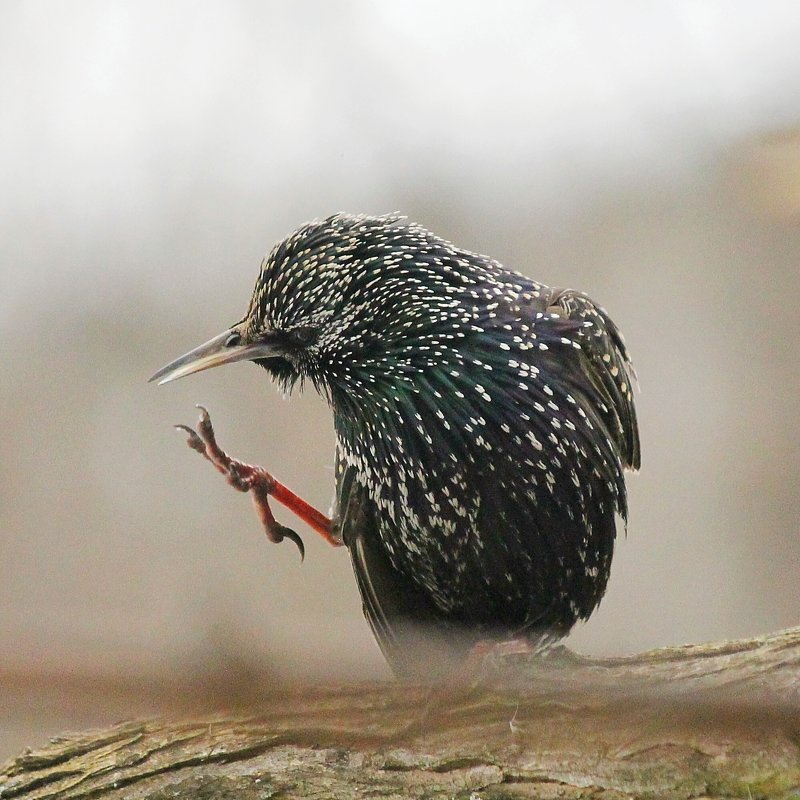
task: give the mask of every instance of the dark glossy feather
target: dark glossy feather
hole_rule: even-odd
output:
[[[266,258],[246,320],[250,339],[268,331],[272,338],[300,328],[311,343],[306,347],[291,346],[281,358],[263,364],[286,386],[308,377],[328,399],[333,409],[339,465],[337,475],[339,525],[350,553],[365,612],[381,648],[397,672],[411,672],[424,662],[417,627],[455,654],[481,638],[523,634],[540,642],[564,635],[577,620],[588,618],[606,589],[619,516],[628,519],[624,469],[639,467],[640,451],[630,361],[622,337],[606,312],[580,292],[548,288],[483,256],[460,249],[401,218],[336,216],[298,230]]]

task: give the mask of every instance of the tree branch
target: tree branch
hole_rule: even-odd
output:
[[[560,648],[545,658],[511,657],[485,662],[481,674],[449,687],[427,687],[388,683],[276,691],[258,717],[129,722],[106,731],[62,737],[40,749],[28,751],[0,770],[0,798],[77,800],[91,798],[177,798],[360,797],[364,796],[498,798],[650,795],[675,797],[797,797],[800,792],[800,627],[756,639],[662,649],[624,658],[590,659]]]

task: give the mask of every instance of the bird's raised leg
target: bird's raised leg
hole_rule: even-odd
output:
[[[262,467],[246,464],[230,457],[218,446],[208,412],[203,406],[197,406],[201,412],[197,430],[185,425],[174,426],[188,435],[187,443],[193,449],[200,453],[216,467],[227,479],[230,485],[242,492],[249,492],[269,540],[278,544],[285,538],[295,542],[303,559],[305,547],[298,533],[276,521],[269,505],[269,496],[273,497],[292,511],[332,545],[339,546],[343,543],[336,531],[333,521],[314,508],[277,480]]]

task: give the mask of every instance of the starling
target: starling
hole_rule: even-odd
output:
[[[250,359],[265,369],[286,391],[309,380],[332,408],[337,443],[336,502],[332,521],[315,511],[263,470],[231,459],[217,446],[206,411],[189,443],[212,461],[237,489],[251,491],[271,540],[300,539],[271,516],[266,497],[274,495],[333,543],[347,545],[367,620],[394,672],[405,676],[424,673],[428,652],[420,642],[433,642],[451,658],[460,658],[478,642],[516,639],[542,647],[566,635],[576,621],[588,618],[603,596],[608,581],[618,517],[628,523],[624,468],[639,468],[640,447],[632,390],[635,377],[622,335],[605,310],[579,291],[549,288],[488,258],[459,248],[400,216],[336,215],[304,225],[274,247],[264,261],[245,317],[215,338],[161,369],[151,380],[166,381],[224,363]]]

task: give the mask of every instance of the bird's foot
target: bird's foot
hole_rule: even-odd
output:
[[[523,658],[540,654],[535,642],[523,637],[504,639],[491,639],[479,640],[472,645],[463,662],[458,668],[454,677],[456,683],[468,684],[480,682],[493,673],[501,672],[513,662]]]
[[[302,539],[295,531],[283,525],[276,520],[269,505],[270,496],[287,506],[332,544],[337,545],[342,543],[335,530],[332,521],[305,502],[261,467],[248,464],[232,458],[218,445],[208,411],[199,405],[200,417],[196,430],[183,424],[174,426],[187,434],[187,444],[211,462],[219,472],[226,476],[229,484],[238,490],[250,494],[267,536],[271,542],[278,543],[286,539],[293,541],[300,551],[302,560],[305,550]]]
[[[503,659],[509,656],[522,655],[530,655],[536,653],[536,647],[529,639],[519,637],[500,640],[481,640],[475,643],[469,652],[468,659],[485,660],[490,659]]]

